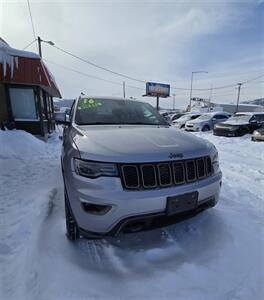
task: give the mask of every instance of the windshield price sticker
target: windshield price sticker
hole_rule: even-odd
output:
[[[78,104],[78,110],[85,109],[96,108],[102,106],[102,103],[100,101],[89,98],[86,98],[85,100],[84,98],[82,102]]]

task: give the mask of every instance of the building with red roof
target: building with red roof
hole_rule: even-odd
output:
[[[54,111],[53,104],[53,97],[61,97],[61,95],[54,78],[43,61],[40,56],[34,53],[15,49],[9,46],[4,40],[0,38],[0,119],[1,127],[4,128],[11,124],[16,128],[24,130],[37,135],[46,136],[54,130],[55,126],[53,115]]]

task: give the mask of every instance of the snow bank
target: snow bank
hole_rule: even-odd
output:
[[[37,155],[44,153],[46,147],[45,143],[32,135],[24,131],[20,130],[8,130],[6,131],[0,130],[0,158],[23,157],[29,157],[36,154]]]
[[[216,137],[209,133],[196,133],[201,137],[212,141],[218,149],[223,177],[223,184],[219,202],[217,206],[193,218],[169,227],[141,233],[122,235],[117,238],[101,240],[81,240],[71,243],[65,238],[64,194],[60,163],[61,142],[56,134],[45,144],[27,133],[20,131],[0,132],[0,155],[5,155],[9,158],[0,160],[0,223],[3,234],[0,239],[0,299],[39,300],[95,300],[124,300],[128,299],[165,300],[262,300],[264,293],[264,240],[263,223],[264,201],[264,143],[252,143],[249,135],[239,138]]]

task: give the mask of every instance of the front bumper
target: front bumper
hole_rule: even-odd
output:
[[[253,134],[251,139],[254,141],[264,141],[264,135],[255,135]]]
[[[240,136],[244,134],[239,134],[241,133],[237,130],[220,129],[214,129],[213,132],[214,135],[219,136],[231,137]]]
[[[89,179],[78,175],[74,172],[69,173],[64,173],[65,186],[74,216],[78,225],[83,232],[89,232],[93,235],[112,235],[119,231],[128,218],[143,218],[144,220],[146,215],[164,215],[167,203],[167,197],[180,195],[197,191],[198,193],[198,208],[207,199],[214,198],[214,205],[218,200],[221,183],[222,174],[220,172],[204,179],[184,185],[166,188],[140,191],[128,191],[123,189],[120,178],[108,177],[102,177],[95,179]],[[103,205],[109,205],[112,207],[110,211],[103,215],[96,215],[86,212],[83,208],[82,203],[87,203]]]
[[[110,230],[110,231],[102,233],[103,232],[94,232],[86,230],[82,228],[79,228],[81,235],[88,238],[95,237],[93,238],[112,237],[116,236],[122,233],[131,233],[145,230],[149,230],[162,227],[171,225],[182,221],[192,217],[203,211],[216,205],[217,201],[213,196],[199,203],[198,207],[194,210],[184,212],[168,216],[165,212],[158,213],[144,214],[144,215],[128,217],[123,219]]]
[[[200,126],[190,125],[192,126],[185,125],[185,128],[183,128],[187,131],[191,131],[195,132],[200,131]]]

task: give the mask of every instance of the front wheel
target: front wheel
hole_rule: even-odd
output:
[[[210,129],[211,128],[207,125],[204,125],[202,129],[202,131],[209,131]]]
[[[66,191],[65,192],[65,208],[66,226],[66,233],[67,237],[71,240],[76,240],[80,238],[80,236],[79,229],[75,220],[72,214],[68,198]]]

